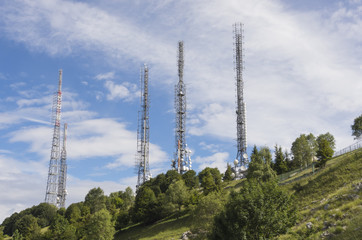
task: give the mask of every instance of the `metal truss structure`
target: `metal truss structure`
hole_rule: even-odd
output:
[[[64,126],[63,140],[63,144],[61,152],[60,163],[59,181],[58,190],[58,203],[60,208],[65,208],[65,203],[67,192],[66,188],[67,168],[66,158],[67,158],[66,148],[67,130],[67,123],[65,123]]]
[[[179,79],[178,83],[175,87],[175,104],[176,118],[175,139],[176,151],[174,154],[174,158],[172,161],[172,168],[176,170],[180,173],[183,173],[191,169],[192,165],[190,156],[191,150],[187,149],[186,138],[186,88],[183,79],[184,58],[183,41],[178,42],[178,75]]]
[[[148,83],[148,68],[145,64],[141,71],[141,105],[142,111],[139,111],[138,121],[137,142],[136,169],[137,168],[138,175],[137,188],[143,184],[143,183],[151,178],[149,167],[149,108]]]
[[[243,72],[243,25],[240,23],[236,23],[233,25],[234,31],[234,50],[236,78],[237,94],[237,106],[236,110],[237,120],[237,151],[236,160],[240,166],[244,166],[244,167],[248,164],[247,145],[246,119],[246,104],[245,106],[243,91],[244,91]]]
[[[53,205],[58,207],[58,186],[59,170],[60,148],[60,130],[61,110],[62,94],[61,90],[62,82],[62,70],[59,70],[59,78],[58,91],[54,94],[53,103],[53,110],[52,116],[54,123],[53,139],[52,140],[51,153],[49,167],[47,184],[46,191],[45,202]]]

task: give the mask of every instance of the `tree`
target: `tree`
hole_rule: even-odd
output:
[[[42,228],[43,228],[50,225],[53,221],[54,219],[57,215],[57,208],[53,205],[46,203],[40,203],[39,205],[35,206],[30,209],[32,215],[37,218],[38,225]]]
[[[228,162],[227,167],[227,168],[224,174],[223,180],[227,182],[228,181],[234,180],[233,179],[231,166]]]
[[[16,229],[12,237],[12,240],[23,240],[24,239],[21,233]]]
[[[81,219],[82,215],[80,207],[80,203],[73,203],[66,209],[65,216],[68,221],[72,224],[76,223],[77,222]]]
[[[46,239],[59,240],[75,240],[77,239],[76,234],[76,227],[70,224],[66,218],[60,215],[57,215],[55,219],[49,228],[50,232]]]
[[[0,226],[0,240],[4,240],[3,229],[4,231],[4,226]]]
[[[220,171],[216,168],[212,168],[206,167],[205,169],[200,172],[198,176],[200,181],[200,184],[203,189],[203,193],[206,195],[213,191],[218,191],[220,190],[221,180],[221,176]]]
[[[280,145],[279,148],[276,144],[275,149],[275,157],[274,169],[278,175],[288,171],[288,164],[287,164],[285,156]]]
[[[320,143],[319,144],[319,148],[317,152],[317,156],[319,161],[318,166],[323,167],[324,167],[327,161],[333,157],[334,152],[331,146],[330,147],[330,142],[326,139],[321,139]]]
[[[156,197],[153,191],[149,187],[142,185],[138,190],[136,198],[134,207],[131,212],[132,212],[132,221],[136,223],[136,222],[140,222],[151,223],[157,220],[158,220],[159,216],[157,213],[158,202]]]
[[[314,136],[311,134],[307,136],[305,134],[301,134],[292,144],[291,151],[293,155],[293,161],[292,163],[294,168],[302,167],[304,166],[308,166],[312,161],[312,157],[314,156],[315,152],[314,146],[313,139]]]
[[[94,188],[89,191],[85,198],[84,204],[89,207],[92,214],[102,209],[105,209],[106,207],[106,198],[105,198],[103,190],[99,187],[98,188]]]
[[[166,192],[166,198],[167,202],[172,204],[176,206],[177,207],[179,212],[181,212],[181,207],[186,204],[189,198],[189,193],[187,188],[183,180],[178,180],[180,181],[176,181],[171,184]]]
[[[362,134],[362,113],[360,116],[354,119],[354,121],[353,125],[351,125],[352,132],[352,136],[354,136],[356,140],[357,139],[361,138]]]
[[[184,180],[186,186],[191,189],[194,188],[198,187],[199,183],[199,181],[195,171],[194,170],[190,170],[188,171],[182,175],[182,179]]]
[[[254,146],[251,156],[251,160],[249,166],[247,174],[247,178],[250,179],[255,179],[263,181],[267,181],[269,180],[276,179],[276,174],[272,168],[271,167],[271,161],[272,157],[269,148],[265,147],[262,147],[259,152],[256,146]]]
[[[19,231],[19,232],[25,240],[32,239],[37,239],[40,234],[40,228],[37,222],[37,218],[31,215],[25,215],[19,219],[15,224],[15,229]]]
[[[84,239],[91,240],[112,240],[115,232],[115,230],[112,224],[111,220],[111,216],[109,212],[105,209],[102,209],[92,214],[88,220],[85,225],[85,232]]]
[[[324,134],[321,134],[317,137],[316,142],[317,140],[318,149],[322,139],[324,139],[328,141],[330,145],[330,146],[334,151],[335,147],[335,139],[333,135],[328,132]]]
[[[199,203],[193,211],[192,214],[192,233],[197,232],[200,237],[204,237],[206,240],[207,234],[211,231],[214,217],[219,214],[223,210],[226,199],[226,195],[220,192],[213,192],[201,198]]]
[[[215,218],[212,233],[210,237],[212,239],[272,239],[286,232],[288,228],[294,225],[296,221],[296,210],[290,197],[285,191],[280,188],[275,181],[260,182],[248,179],[245,183],[244,187],[238,192],[232,192],[224,210]]]

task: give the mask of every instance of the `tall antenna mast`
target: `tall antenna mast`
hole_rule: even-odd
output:
[[[179,173],[183,173],[191,169],[191,160],[190,156],[191,150],[187,149],[186,138],[186,88],[183,79],[184,58],[183,41],[178,41],[178,75],[179,79],[178,83],[175,87],[175,104],[176,118],[175,141],[176,151],[174,155],[174,160],[172,160],[172,168],[176,170]]]
[[[62,70],[59,70],[59,79],[58,92],[54,94],[53,101],[53,112],[52,116],[54,123],[54,129],[51,149],[51,153],[49,167],[47,184],[46,191],[45,202],[53,205],[57,207],[58,199],[57,200],[58,192],[58,182],[59,168],[60,146],[60,128],[61,110],[62,92],[61,94],[62,78]]]
[[[142,185],[145,181],[149,180],[151,176],[149,168],[149,108],[148,85],[148,68],[145,64],[141,71],[141,106],[142,110],[141,113],[139,112],[138,124],[137,139],[137,152],[136,163],[138,170],[138,175],[137,188]]]
[[[66,188],[67,168],[66,158],[67,158],[66,148],[67,132],[67,123],[65,123],[64,126],[63,140],[63,144],[61,152],[60,163],[59,182],[58,193],[59,203],[59,207],[61,208],[65,208],[65,202],[67,193]]]
[[[235,43],[234,47],[235,63],[236,78],[237,92],[237,107],[236,111],[237,117],[237,151],[236,162],[240,163],[240,166],[244,166],[248,164],[248,157],[246,152],[247,148],[246,122],[246,106],[244,101],[243,90],[244,87],[243,78],[243,24],[242,23],[236,23],[233,25],[234,31],[234,39]]]

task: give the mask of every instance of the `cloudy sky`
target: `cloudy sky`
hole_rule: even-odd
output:
[[[134,164],[136,148],[137,114],[139,108],[140,68],[145,62],[150,68],[150,166],[153,177],[169,169],[174,150],[174,86],[177,81],[177,41],[184,40],[185,66],[184,78],[188,91],[187,142],[193,153],[193,167],[197,172],[207,166],[218,167],[224,172],[227,162],[234,161],[236,150],[235,83],[233,65],[233,41],[232,24],[241,21],[244,25],[245,68],[244,72],[247,119],[248,144],[273,148],[276,143],[289,150],[293,141],[302,133],[320,134],[330,132],[335,136],[338,150],[353,143],[350,126],[362,110],[362,0],[258,0],[177,0],[110,0],[106,1],[94,0],[2,0],[0,6],[0,221],[12,213],[44,201],[52,135],[51,110],[53,93],[57,90],[58,70],[63,68],[63,90],[62,123],[68,123],[68,196],[66,205],[83,200],[89,189],[100,186],[108,194],[137,184]]]

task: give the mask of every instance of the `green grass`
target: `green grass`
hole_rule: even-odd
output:
[[[277,239],[321,239],[322,234],[328,234],[331,239],[359,239],[358,237],[362,236],[362,191],[356,192],[352,186],[352,184],[362,183],[362,148],[351,153],[340,156],[328,161],[325,168],[312,173],[312,168],[308,168],[294,174],[281,182],[282,186],[294,195],[299,214],[299,219],[296,226],[292,227],[288,233],[281,236]],[[166,219],[152,225],[146,226],[139,225],[130,227],[114,236],[116,240],[151,239],[180,239],[181,234],[191,229],[191,217],[187,214],[178,219],[174,218]],[[227,190],[226,195],[232,190],[238,191],[242,186],[244,180],[226,182],[223,187]],[[310,221],[313,225],[312,229],[307,229],[306,225]]]
[[[191,226],[190,221],[191,217],[188,215],[184,215],[178,219],[176,218],[170,219],[153,224],[148,226],[140,225],[133,227],[131,227],[116,234],[115,239],[118,240],[133,240],[137,239],[142,240],[161,240],[180,239],[183,233],[189,230]]]

